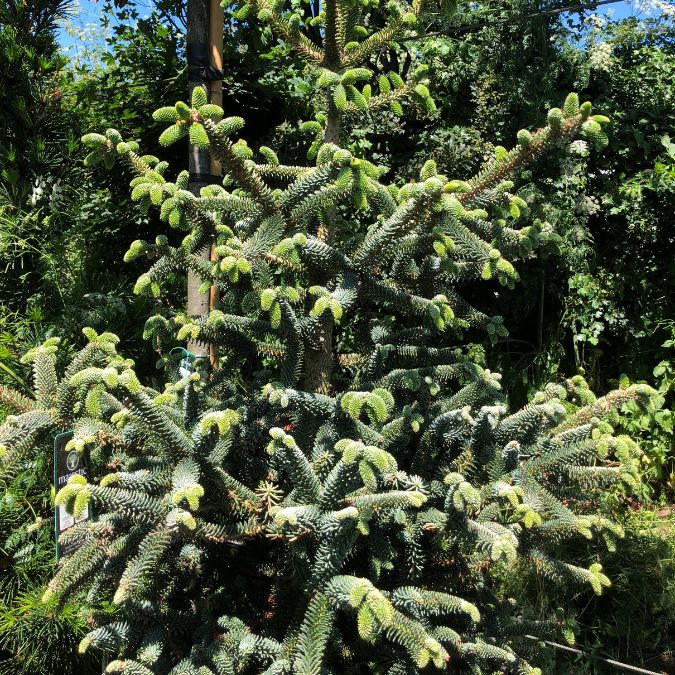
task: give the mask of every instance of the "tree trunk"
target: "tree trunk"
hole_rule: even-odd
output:
[[[333,366],[333,337],[334,323],[331,313],[326,313],[322,318],[316,349],[308,349],[305,355],[305,390],[325,394],[330,393],[330,382]],[[330,101],[323,142],[339,144],[341,121],[340,113]],[[325,225],[319,227],[317,237],[329,243],[333,240],[335,232],[335,223],[336,217],[335,210],[331,209],[326,215]],[[312,280],[312,285],[322,284],[324,280],[318,278]]]

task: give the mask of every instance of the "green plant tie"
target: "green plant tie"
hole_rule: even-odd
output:
[[[175,347],[170,350],[169,355],[173,357],[180,357],[179,366],[179,372],[182,377],[186,377],[193,373],[195,369],[195,364],[198,360],[209,358],[205,355],[197,355],[190,352],[186,349],[182,347]]]

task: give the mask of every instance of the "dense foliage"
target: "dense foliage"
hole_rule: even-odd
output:
[[[55,40],[55,24],[66,16],[70,3],[47,0],[38,3],[4,2],[0,19],[0,92],[4,102],[0,115],[0,253],[3,263],[3,281],[0,288],[0,381],[15,381],[25,376],[18,359],[24,350],[54,333],[71,342],[81,341],[81,328],[87,324],[100,329],[113,322],[133,354],[142,349],[139,325],[147,311],[143,302],[135,298],[121,259],[127,244],[125,232],[153,233],[153,226],[129,199],[122,176],[112,174],[103,180],[82,166],[84,155],[79,138],[86,128],[100,119],[97,107],[87,104],[91,88],[86,80],[73,75]]]
[[[307,265],[307,245],[267,249],[270,277],[262,281],[254,259],[250,273],[193,266],[224,291],[222,310],[253,323],[202,328],[179,314],[184,301],[182,252],[197,249],[171,231],[158,247],[136,243],[128,257],[170,254],[149,272],[162,287],[160,299],[133,299],[129,279],[140,260],[124,271],[119,264],[128,240],[139,235],[151,241],[163,228],[144,188],[127,198],[124,162],[107,171],[81,165],[80,130],[113,125],[163,160],[181,164],[187,139],[166,149],[155,142],[164,124],[147,119],[148,108],[182,95],[184,5],[159,2],[149,16],[125,1],[106,6],[107,42],[68,64],[57,52],[53,28],[68,6],[59,2],[4,4],[0,18],[0,87],[7,105],[1,111],[0,250],[7,267],[0,292],[0,379],[19,387],[28,400],[2,390],[0,415],[50,408],[37,442],[2,462],[0,516],[0,672],[45,673],[57,663],[62,673],[95,666],[93,648],[78,656],[75,647],[87,630],[84,615],[101,624],[130,615],[75,592],[69,600],[40,600],[53,565],[49,487],[51,432],[102,414],[91,394],[69,418],[33,396],[19,353],[52,334],[61,335],[55,368],[61,374],[82,344],[81,326],[115,327],[141,381],[154,369],[139,339],[149,302],[157,306],[155,344],[175,383],[173,364],[167,357],[181,325],[184,337],[207,331],[220,347],[221,378],[195,394],[206,413],[224,405],[246,414],[228,432],[235,448],[219,464],[256,496],[240,504],[229,485],[225,514],[212,507],[224,488],[208,483],[208,515],[221,524],[251,516],[250,529],[223,545],[228,563],[214,563],[212,543],[191,569],[216,582],[230,572],[239,590],[257,588],[245,611],[261,608],[262,619],[246,621],[254,632],[287,646],[300,634],[302,602],[291,596],[329,533],[323,520],[291,522],[279,509],[309,504],[292,490],[296,477],[279,442],[264,454],[268,440],[241,430],[252,418],[296,438],[321,484],[342,450],[321,455],[334,438],[314,440],[320,427],[377,447],[395,459],[368,481],[365,457],[356,460],[362,492],[418,491],[426,503],[357,519],[357,540],[344,565],[369,578],[387,595],[398,574],[417,584],[452,550],[467,553],[479,542],[477,559],[442,571],[456,583],[450,588],[481,610],[481,624],[459,621],[465,646],[451,645],[456,662],[479,662],[466,640],[491,639],[553,673],[560,654],[540,652],[491,621],[501,616],[529,623],[532,634],[576,633],[584,649],[655,669],[672,667],[666,656],[674,611],[670,506],[648,508],[649,491],[665,503],[675,484],[672,423],[675,382],[671,293],[669,213],[673,210],[673,28],[668,16],[606,24],[599,16],[527,18],[533,6],[513,0],[499,10],[477,2],[455,14],[426,14],[425,27],[439,35],[422,39],[410,24],[395,50],[384,49],[368,62],[372,97],[389,69],[406,79],[426,61],[437,113],[400,116],[398,109],[364,109],[343,119],[338,143],[355,158],[368,157],[381,171],[376,181],[401,187],[443,174],[470,182],[483,163],[522,128],[541,125],[541,111],[578,89],[612,119],[608,148],[597,154],[580,142],[550,144],[543,162],[534,157],[512,172],[525,207],[519,223],[506,213],[510,228],[538,220],[533,250],[509,248],[487,228],[477,234],[509,259],[529,258],[515,287],[480,278],[475,258],[467,267],[464,248],[435,237],[427,256],[413,246],[409,263],[395,256],[379,269],[384,279],[431,300],[435,283],[452,304],[468,297],[479,313],[462,314],[456,305],[447,329],[437,332],[418,306],[412,314],[365,291],[360,273],[356,301],[342,298],[345,269]],[[448,512],[439,480],[458,466],[412,466],[428,419],[464,395],[466,384],[484,382],[483,400],[472,401],[465,422],[493,402],[488,421],[498,438],[504,414],[545,396],[560,396],[568,413],[593,401],[580,378],[560,389],[545,384],[583,366],[594,388],[615,387],[621,373],[655,382],[660,394],[647,406],[630,399],[606,419],[641,443],[642,455],[626,440],[599,439],[601,451],[619,449],[625,476],[603,495],[597,522],[627,531],[618,550],[608,553],[604,542],[567,539],[540,544],[552,560],[567,560],[575,577],[601,560],[614,587],[592,600],[582,587],[570,595],[567,574],[543,576],[527,555],[519,555],[543,523],[507,495],[492,496],[486,518],[499,502],[506,528],[519,529],[517,556],[502,550],[480,538],[434,549],[458,524],[453,521],[439,534],[425,516]],[[282,189],[316,164],[305,160],[308,127],[298,123],[326,110],[324,95],[316,96],[316,72],[268,22],[242,18],[239,7],[227,7],[225,43],[227,115],[246,115],[247,126],[237,132],[254,148],[267,144],[298,174],[269,186]],[[278,382],[288,368],[288,306],[302,328],[300,343],[312,362],[325,320],[334,324],[335,366],[329,379],[330,422],[279,397]],[[382,206],[368,193],[366,209],[348,187],[320,202],[298,229],[312,240],[318,220],[336,230],[331,244],[350,260]],[[127,471],[150,460],[117,429],[120,446],[102,445],[94,452],[94,485],[114,467]],[[345,391],[379,388],[381,378],[395,398],[382,425],[368,406],[356,421],[341,406]],[[185,433],[195,433],[197,413],[174,398],[195,386],[185,381],[160,406]],[[360,658],[367,650],[339,612],[334,626],[348,638],[327,651],[328,659]],[[126,371],[106,335],[88,334],[99,347],[84,349],[100,365]],[[215,220],[245,242],[257,223],[222,211]],[[324,36],[314,5],[300,6],[302,31],[318,43]],[[211,586],[189,592],[209,598],[210,617],[234,610]],[[437,631],[447,618],[430,619],[392,595],[393,607]],[[486,493],[487,468],[469,464],[455,472]],[[505,17],[518,21],[444,36],[446,30]],[[396,417],[410,425],[407,435],[378,440]],[[369,366],[363,359],[376,339],[395,340]],[[440,257],[449,281],[428,282],[432,257]],[[416,371],[422,358],[430,371],[387,380],[387,369]],[[466,427],[445,444],[478,445]],[[173,467],[181,461],[159,442],[152,450]],[[388,12],[372,5],[369,26],[383,26]],[[572,499],[566,506],[586,516],[599,507]],[[398,530],[386,555],[368,548]],[[192,204],[180,226],[201,231]],[[165,490],[171,504],[176,489],[167,473],[154,498]],[[535,447],[546,455],[546,425],[542,417]],[[309,390],[306,358],[295,391]],[[401,653],[379,642],[370,657]],[[163,562],[180,549],[175,538],[160,555]],[[623,381],[619,402],[640,391]],[[593,443],[610,429],[594,419]],[[644,621],[624,613],[638,599]],[[482,519],[467,503],[466,528]],[[506,204],[487,208],[493,227]],[[280,581],[270,572],[283,558],[287,566]],[[319,308],[311,284],[329,292]],[[240,142],[232,146],[247,164],[249,150]],[[179,645],[190,645],[192,624],[181,633]],[[502,313],[510,333],[488,320]],[[504,371],[500,390],[487,368]],[[596,673],[590,660],[573,666]],[[261,532],[267,532],[275,545],[263,546]],[[171,571],[164,562],[157,568],[167,580]],[[262,149],[263,164],[275,157]],[[515,610],[503,603],[515,596]]]
[[[132,200],[159,207],[161,219],[189,234],[175,247],[166,236],[133,243],[125,258],[150,257],[154,264],[136,283],[136,292],[157,298],[176,272],[189,270],[220,291],[220,305],[201,319],[165,312],[150,319],[145,328],[163,357],[174,339],[213,344],[218,364],[211,374],[184,372],[161,392],[140,384],[132,362],[117,355],[115,335],[85,329],[89,341],[58,379],[55,338],[27,354],[34,371],[35,399],[7,392],[4,401],[18,412],[0,428],[3,476],[10,479],[57,429],[74,428],[69,447],[92,455],[92,477],[74,476],[55,498],[78,516],[91,502],[99,518],[64,534],[80,546],[61,563],[44,599],[49,603],[87,590],[92,629],[79,645],[83,653],[96,646],[111,656],[107,672],[317,672],[328,670],[415,672],[427,666],[533,672],[524,633],[571,632],[557,613],[540,620],[502,594],[494,579],[511,567],[567,583],[588,583],[598,595],[609,582],[598,562],[586,568],[567,561],[561,542],[598,537],[611,549],[623,530],[598,512],[595,491],[613,484],[637,487],[639,448],[598,418],[628,401],[646,402],[650,388],[633,384],[597,401],[581,378],[543,388],[524,408],[508,413],[498,377],[451,347],[466,330],[484,330],[492,340],[507,335],[500,316],[488,316],[461,296],[462,284],[483,278],[512,288],[519,277],[509,258],[525,257],[556,238],[543,222],[522,223],[528,207],[511,182],[526,165],[583,135],[595,146],[605,146],[604,118],[572,94],[548,115],[548,124],[534,133],[521,129],[514,150],[501,148],[471,180],[448,180],[429,159],[416,182],[385,181],[385,170],[339,145],[362,114],[408,107],[434,115],[426,67],[418,64],[405,80],[395,70],[374,75],[362,65],[384,45],[411,32],[426,8],[378,8],[383,26],[367,31],[368,5],[327,2],[311,23],[322,26],[320,45],[301,30],[302,18],[291,9],[264,3],[242,6],[238,17],[266,21],[306,60],[321,109],[300,128],[310,137],[309,165],[283,165],[272,148],[260,146],[258,163],[245,141],[233,140],[244,121],[208,103],[202,89],[194,89],[191,102],[158,109],[154,119],[172,124],[159,137],[164,146],[185,138],[217,157],[226,169],[225,183],[191,194],[185,171],[169,183],[166,162],[137,154],[138,144],[114,130],[85,136],[88,166],[124,158],[134,171]],[[214,240],[216,260],[207,262],[198,253]],[[95,607],[107,600],[116,610]]]
[[[473,170],[472,164],[497,141],[531,121],[536,110],[573,87],[592,99],[613,120],[607,152],[589,155],[580,143],[564,161],[537,167],[538,182],[530,191],[542,206],[537,215],[551,223],[562,237],[559,255],[524,269],[523,282],[529,293],[502,293],[495,304],[503,303],[514,340],[491,352],[490,363],[524,375],[528,383],[582,366],[594,384],[604,386],[625,371],[638,378],[650,378],[654,367],[668,353],[658,349],[670,336],[673,316],[670,259],[660,253],[674,246],[665,214],[673,209],[671,137],[673,126],[673,22],[667,17],[609,23],[595,15],[577,24],[539,20],[485,30],[459,41],[438,37],[423,46],[442,78],[445,95],[438,98],[449,123],[444,125],[455,153],[444,160]],[[422,135],[422,147],[412,156],[422,163],[431,150]]]

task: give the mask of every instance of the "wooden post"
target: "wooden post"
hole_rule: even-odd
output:
[[[212,102],[220,106],[222,102],[222,81],[213,81],[204,76],[213,69],[222,70],[223,11],[216,0],[188,0],[187,13],[188,101],[195,87],[203,87]],[[190,175],[189,190],[198,197],[202,188],[214,182],[214,178],[221,175],[220,165],[212,160],[209,151],[189,145],[189,169]],[[214,292],[200,295],[201,278],[188,271],[187,294],[187,312],[190,317],[198,317],[206,315],[218,299]],[[197,356],[210,356],[213,364],[215,355],[203,344],[193,341],[188,341],[187,350]],[[213,253],[212,247],[209,243],[199,254],[204,260],[211,260]]]
[[[223,72],[223,44],[224,12],[219,0],[210,0],[209,37],[209,54],[211,65],[218,71]],[[222,108],[222,80],[215,80],[210,82],[210,102]],[[217,286],[211,285],[209,299],[209,310],[215,309],[219,303],[220,295]],[[211,156],[210,161],[211,175],[222,176],[222,166]],[[216,368],[218,364],[215,346],[211,344],[210,355],[210,363],[212,368]],[[210,257],[213,262],[216,258],[215,244],[211,244]]]
[[[215,70],[222,72],[223,68],[223,41],[224,19],[224,11],[220,4],[220,0],[210,0],[209,27],[209,56],[210,62]],[[215,80],[210,82],[210,102],[221,107],[222,107],[222,80]],[[222,175],[222,169],[219,162],[211,157],[211,173],[214,175]]]

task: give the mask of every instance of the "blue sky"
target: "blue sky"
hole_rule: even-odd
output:
[[[638,14],[634,4],[634,3],[624,1],[614,4],[606,5],[598,8],[597,13],[604,15],[609,11],[613,11],[612,17],[616,20],[622,19],[634,15]]]
[[[92,30],[97,27],[102,9],[102,3],[95,0],[75,0],[75,12],[69,23],[73,27]],[[632,2],[623,0],[616,3],[602,6],[598,8],[597,12],[604,15],[611,12],[614,19],[621,19],[637,13],[635,6]],[[68,33],[65,29],[60,29],[59,34],[59,40],[64,50],[71,51],[77,48],[79,40]],[[150,10],[153,0],[140,0],[139,7],[145,6]]]

